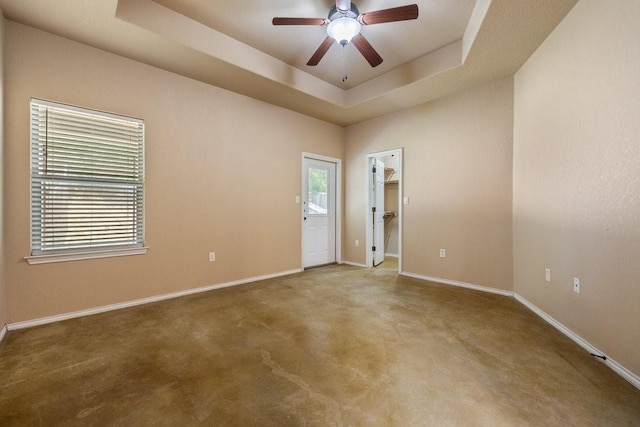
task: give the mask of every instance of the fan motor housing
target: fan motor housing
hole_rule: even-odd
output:
[[[345,12],[338,10],[336,6],[332,7],[328,15],[329,22],[339,18],[348,18],[357,19],[360,14],[358,9],[355,4],[351,1],[351,9]]]

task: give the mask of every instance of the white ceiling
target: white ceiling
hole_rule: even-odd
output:
[[[385,61],[373,69],[353,46],[347,46],[344,52],[349,79],[343,84],[344,69],[341,46],[334,45],[316,68],[304,65],[327,35],[324,27],[300,26],[271,26],[273,16],[325,18],[334,2],[330,0],[74,0],[0,0],[0,8],[6,18],[211,84],[340,125],[348,125],[423,103],[488,81],[514,74],[575,4],[578,0],[413,0],[420,7],[418,20],[364,26],[362,32]],[[361,0],[356,2],[360,13],[410,4],[412,0]]]

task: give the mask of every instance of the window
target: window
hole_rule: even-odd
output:
[[[26,259],[31,263],[65,261],[69,260],[145,253],[144,240],[144,124],[141,120],[39,100],[31,99],[31,256]]]
[[[309,216],[318,215],[327,215],[328,207],[328,195],[327,191],[329,178],[329,170],[324,169],[309,167],[308,172],[308,180],[309,178],[308,187],[309,191],[308,198],[309,207],[308,212]]]

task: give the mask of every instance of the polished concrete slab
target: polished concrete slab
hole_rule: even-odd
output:
[[[640,391],[511,298],[400,277],[388,266],[369,270],[346,266],[330,266],[290,276],[8,333],[0,347],[0,425],[183,425],[300,426],[350,425],[359,426],[460,425],[640,425]]]

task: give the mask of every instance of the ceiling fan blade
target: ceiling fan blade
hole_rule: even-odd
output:
[[[383,62],[382,58],[362,34],[359,34],[353,38],[351,42],[360,52],[373,68],[379,65]]]
[[[358,19],[361,24],[366,25],[400,21],[418,19],[418,4],[413,4],[404,6],[364,13],[362,13]]]
[[[285,17],[274,17],[272,21],[272,25],[301,25],[322,26],[328,24],[328,20],[321,18],[307,18]]]
[[[306,65],[311,66],[316,66],[324,56],[334,42],[334,39],[327,37],[322,43],[307,63]]]
[[[336,0],[336,7],[338,10],[345,11],[350,11],[351,9],[351,1],[349,0]]]

